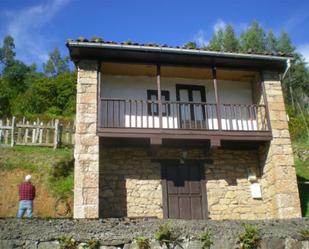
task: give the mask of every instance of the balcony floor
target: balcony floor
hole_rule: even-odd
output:
[[[132,138],[139,138],[162,139],[183,139],[206,140],[216,140],[229,141],[233,140],[238,141],[269,141],[272,139],[272,135],[271,131],[232,131],[204,130],[199,130],[177,129],[153,129],[149,128],[145,129],[141,128],[99,128],[97,133],[99,137]]]

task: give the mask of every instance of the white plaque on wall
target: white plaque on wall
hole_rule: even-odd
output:
[[[259,183],[252,183],[250,187],[251,188],[251,192],[252,198],[262,198],[261,187]]]

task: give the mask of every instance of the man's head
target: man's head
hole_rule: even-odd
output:
[[[26,175],[25,177],[25,181],[28,182],[30,182],[32,177],[30,176],[32,175]]]

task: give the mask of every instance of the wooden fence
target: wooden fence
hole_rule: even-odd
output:
[[[45,122],[38,119],[30,121],[25,118],[18,120],[14,117],[10,119],[0,119],[0,146],[10,146],[12,147],[16,145],[39,146],[44,146],[56,148],[61,145],[68,146],[74,145],[74,131],[75,133],[74,123],[61,124],[58,119],[56,119]]]

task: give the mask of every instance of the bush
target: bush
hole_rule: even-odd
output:
[[[100,241],[96,239],[90,239],[92,240],[88,240],[83,246],[83,248],[88,249],[98,249],[100,246]]]
[[[168,247],[166,248],[170,248],[170,245],[176,241],[176,239],[173,235],[172,231],[169,225],[167,224],[163,224],[165,225],[160,226],[158,230],[156,231],[155,235],[155,239],[161,243],[163,243]]]
[[[49,175],[48,179],[48,183],[52,193],[56,198],[65,199],[66,199],[72,195],[74,180],[73,172],[74,166],[74,160],[63,160],[54,164]]]
[[[203,249],[207,249],[210,248],[210,247],[213,243],[212,239],[211,241],[211,236],[209,232],[210,231],[206,231],[204,232],[200,235],[200,239],[202,243],[202,247]]]
[[[259,228],[249,224],[245,224],[244,227],[245,231],[239,236],[239,240],[241,249],[256,249],[258,246],[261,239],[260,232]]]
[[[69,176],[63,177],[56,177],[50,176],[48,179],[48,183],[51,190],[52,195],[57,198],[62,199],[66,199],[71,196],[72,196],[74,181],[74,179],[73,172],[68,175]]]
[[[135,242],[137,243],[139,249],[149,249],[150,247],[149,240],[148,238],[143,236],[140,236],[135,238]]]
[[[301,236],[303,240],[309,240],[309,229],[304,229],[299,232],[299,233]]]
[[[59,244],[60,242],[60,249],[77,249],[78,244],[80,244],[76,240],[71,237],[73,236],[68,237],[64,236],[62,236],[58,238]]]

